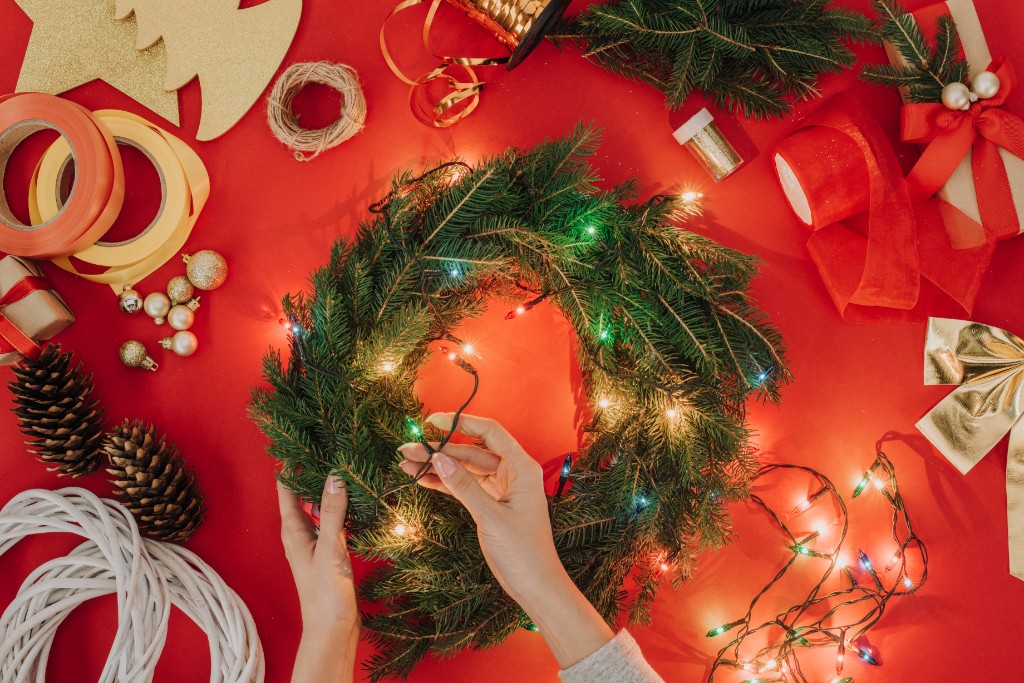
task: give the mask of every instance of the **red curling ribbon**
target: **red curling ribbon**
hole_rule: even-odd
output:
[[[988,68],[999,77],[1000,85],[998,93],[990,99],[978,99],[967,111],[951,110],[941,103],[906,104],[902,110],[902,137],[904,141],[928,145],[906,180],[912,199],[919,201],[934,195],[946,182],[967,154],[973,150],[972,163],[979,208],[985,236],[990,241],[1018,235],[1020,226],[1005,167],[998,148],[1005,149],[1015,156],[1024,158],[1024,121],[1001,108],[1016,85],[1016,78],[1012,66],[1002,58],[997,58]],[[957,232],[950,236],[954,244],[969,242],[960,223],[953,223],[950,227]]]
[[[29,337],[12,321],[3,314],[3,308],[24,299],[35,291],[49,291],[53,289],[47,278],[36,276],[26,276],[14,284],[0,299],[0,354],[5,354],[14,351],[29,359],[34,360],[38,359],[42,348]]]
[[[993,250],[991,244],[968,250],[954,250],[948,240],[937,200],[913,204],[896,155],[882,129],[861,104],[852,97],[842,94],[835,96],[800,129],[780,144],[776,154],[776,166],[784,187],[795,184],[807,201],[803,218],[813,231],[806,245],[833,300],[845,321],[867,323],[907,322],[924,318],[933,303],[936,287],[969,314]],[[935,285],[922,297],[922,277]]]

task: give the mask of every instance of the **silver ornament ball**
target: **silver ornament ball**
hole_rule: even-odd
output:
[[[181,357],[187,357],[192,355],[198,350],[198,339],[192,332],[186,331],[179,331],[174,336],[163,339],[160,343],[163,348],[173,351],[177,355]]]
[[[142,310],[143,306],[143,300],[140,294],[134,289],[130,285],[126,285],[119,296],[119,306],[122,311],[128,314],[134,314]]]
[[[146,297],[144,303],[144,309],[147,314],[154,319],[155,324],[163,324],[168,313],[171,307],[170,299],[166,295],[161,292],[153,292]]]
[[[1000,78],[995,74],[988,71],[983,71],[975,76],[972,80],[971,87],[972,92],[982,99],[989,99],[993,97],[998,93],[1000,86]]]
[[[970,91],[965,84],[959,82],[955,82],[946,85],[942,91],[942,103],[948,108],[952,110],[966,110],[970,108],[971,100],[971,95]]]
[[[123,344],[119,352],[119,356],[121,361],[125,366],[133,368],[138,368],[155,372],[158,368],[158,364],[150,358],[144,345],[138,341],[132,340]]]
[[[191,328],[195,321],[195,313],[186,305],[180,304],[171,308],[167,315],[167,322],[173,329],[181,331],[187,330]]]
[[[173,305],[185,303],[192,299],[194,292],[194,287],[187,277],[183,276],[176,276],[170,280],[167,286],[167,294]]]
[[[193,255],[185,254],[183,259],[187,265],[187,277],[194,286],[203,290],[211,290],[216,289],[222,285],[226,279],[228,270],[227,263],[223,256],[216,251],[208,250],[202,250]]]

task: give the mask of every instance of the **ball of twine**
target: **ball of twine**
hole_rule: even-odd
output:
[[[294,151],[295,159],[302,161],[310,161],[326,151],[353,137],[364,128],[366,117],[366,101],[354,69],[348,65],[325,62],[295,63],[281,75],[274,87],[270,96],[268,110],[268,122],[273,133],[277,139]],[[309,83],[321,83],[341,93],[340,118],[330,125],[319,129],[306,129],[300,126],[298,117],[291,110],[292,103],[297,94]]]

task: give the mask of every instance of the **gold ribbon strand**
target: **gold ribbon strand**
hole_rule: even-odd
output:
[[[388,48],[385,32],[388,22],[396,15],[407,9],[424,3],[429,0],[402,0],[391,12],[382,25],[379,38],[382,54],[389,67],[398,78],[410,86],[410,106],[417,119],[426,124],[438,128],[449,127],[471,114],[477,106],[484,82],[479,79],[474,68],[505,65],[510,69],[516,65],[532,50],[543,35],[568,6],[568,0],[448,0],[510,51],[510,56],[496,57],[472,57],[441,55],[430,48],[429,35],[442,0],[432,0],[423,25],[422,39],[425,50],[440,62],[438,66],[415,80],[400,69]],[[434,81],[442,81],[451,91],[432,104],[425,104],[420,96],[423,87]],[[461,80],[450,73],[452,68],[461,68],[469,80]],[[467,103],[460,110],[450,111],[461,103]]]

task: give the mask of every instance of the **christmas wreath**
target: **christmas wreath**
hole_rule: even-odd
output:
[[[602,191],[588,159],[596,151],[599,136],[582,126],[566,137],[525,150],[512,149],[478,164],[444,163],[417,177],[403,172],[352,241],[338,241],[327,264],[312,274],[310,291],[285,298],[286,324],[292,328],[290,352],[269,351],[263,372],[270,386],[254,390],[253,416],[270,440],[269,453],[283,464],[280,477],[293,490],[316,501],[330,472],[347,480],[350,546],[362,558],[386,561],[362,584],[363,598],[376,605],[363,620],[377,651],[369,663],[371,680],[406,674],[430,651],[450,655],[465,647],[489,647],[530,622],[518,605],[506,596],[484,562],[472,520],[457,500],[410,484],[395,447],[411,438],[445,441],[451,434],[425,434],[414,386],[418,370],[431,353],[445,352],[456,362],[452,370],[475,388],[479,376],[456,333],[461,322],[481,313],[495,293],[515,300],[510,319],[547,300],[576,328],[577,353],[593,415],[578,455],[567,459],[550,506],[556,545],[568,572],[601,613],[612,620],[624,609],[632,620],[644,621],[662,578],[686,579],[698,549],[723,545],[728,530],[724,504],[744,497],[755,470],[743,406],[750,395],[774,401],[788,374],[779,337],[747,292],[757,260],[677,227],[692,207],[682,197],[661,195],[637,204],[635,181]],[[628,576],[635,580],[635,590],[623,589]]]

